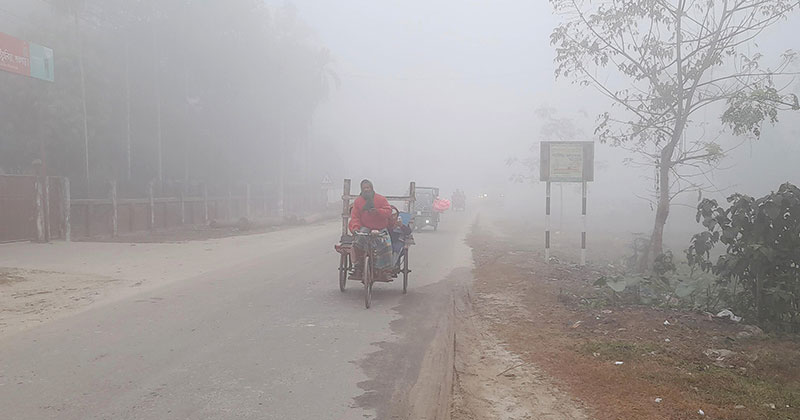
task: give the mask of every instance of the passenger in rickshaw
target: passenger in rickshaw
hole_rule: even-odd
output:
[[[405,243],[408,237],[413,231],[411,227],[403,223],[400,217],[399,211],[394,212],[393,210],[389,228],[389,232],[391,239],[392,250],[393,252],[392,258],[396,266],[400,264],[400,255],[405,245]],[[392,277],[396,277],[395,273]]]
[[[392,267],[392,250],[391,239],[388,231],[392,215],[392,209],[387,199],[382,195],[375,193],[373,183],[366,179],[360,182],[361,194],[354,202],[350,216],[349,229],[353,233],[357,232],[366,233],[376,230],[382,233],[375,238],[376,252],[375,269],[382,270]],[[363,279],[365,251],[369,237],[355,234],[354,249],[354,273],[349,277],[353,279]]]

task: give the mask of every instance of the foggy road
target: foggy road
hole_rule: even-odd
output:
[[[346,294],[338,291],[336,266],[339,260],[332,247],[339,234],[339,223],[326,224],[331,235],[319,242],[319,235],[303,238],[304,227],[296,230],[298,239],[282,247],[266,247],[262,256],[236,268],[208,273],[42,325],[0,341],[0,405],[3,419],[354,419],[375,418],[375,412],[387,412],[393,390],[407,389],[416,380],[418,363],[426,349],[429,335],[416,333],[415,326],[407,323],[393,331],[390,323],[401,318],[405,308],[424,306],[434,320],[441,309],[427,303],[437,294],[449,293],[435,285],[452,273],[471,266],[469,250],[463,240],[472,220],[467,214],[447,214],[438,232],[417,233],[417,245],[412,250],[409,295],[402,295],[402,284],[378,284],[373,291],[373,309],[364,310],[361,283],[349,282]],[[414,346],[376,346],[416,334]],[[372,354],[370,369],[361,366]]]

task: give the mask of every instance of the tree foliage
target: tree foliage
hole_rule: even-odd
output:
[[[705,199],[698,206],[697,219],[707,230],[694,235],[687,253],[689,263],[719,276],[729,295],[729,300],[737,310],[769,327],[800,330],[800,189],[791,183],[785,183],[778,190],[758,199],[746,195],[734,194],[728,198],[729,208],[721,207],[715,200]],[[714,248],[719,242],[725,246],[725,252],[714,261],[711,256]]]
[[[300,177],[299,152],[294,148],[306,135],[314,113],[336,79],[331,67],[333,57],[296,15],[291,6],[274,9],[257,0],[231,0],[223,2],[196,0],[50,0],[51,7],[45,10],[33,9],[13,35],[54,48],[56,60],[56,82],[48,83],[0,71],[0,115],[0,170],[12,173],[29,172],[31,161],[39,157],[39,143],[45,144],[49,174],[68,176],[78,197],[88,190],[83,169],[84,149],[78,56],[82,45],[86,79],[91,195],[103,194],[106,181],[119,180],[122,193],[140,194],[158,173],[158,122],[160,114],[165,184],[181,185],[188,179],[189,183],[275,182],[282,154],[287,160],[287,175]],[[131,180],[127,180],[127,157],[131,157]],[[126,133],[130,124],[130,151]]]
[[[658,205],[648,259],[662,253],[663,229],[669,214],[669,202],[682,191],[703,189],[702,182],[694,180],[716,166],[725,152],[719,142],[721,133],[710,138],[703,133],[721,131],[702,129],[705,111],[720,112],[721,122],[735,134],[760,136],[763,124],[777,122],[779,110],[800,110],[795,96],[784,93],[776,84],[776,78],[786,74],[797,54],[789,49],[770,67],[761,63],[765,60],[756,42],[762,32],[798,8],[798,0],[634,0],[628,1],[550,0],[556,10],[565,20],[552,32],[551,41],[556,50],[556,76],[569,78],[582,85],[592,87],[612,102],[613,107],[600,115],[595,133],[601,141],[639,154],[642,164],[655,168],[655,195]]]

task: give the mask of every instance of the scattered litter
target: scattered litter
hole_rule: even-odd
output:
[[[700,416],[705,416],[705,412],[701,409],[700,410],[699,408],[698,413]]]
[[[658,397],[659,398],[655,398],[655,403],[661,403],[663,401],[662,398]]]
[[[667,337],[664,341],[668,343],[672,341],[668,338]]]
[[[582,323],[582,321],[577,321],[570,327],[573,329],[578,328]]]
[[[668,326],[673,325],[667,320],[665,320],[664,323],[665,326]]]
[[[721,361],[735,354],[735,352],[725,349],[708,349],[703,352],[704,356],[705,355],[710,359],[718,361]]]
[[[734,408],[738,410],[747,408],[743,405],[736,405]]]
[[[613,312],[612,310],[606,309],[604,310],[602,310],[601,313],[606,314],[612,314]]]
[[[594,352],[593,355],[595,357],[599,357],[600,355],[600,353],[596,352]]]
[[[525,363],[521,363],[516,365],[515,365],[503,371],[496,375],[498,377],[507,373],[512,370],[525,365]]]
[[[620,366],[618,365],[622,365],[625,363],[622,361],[617,361],[616,360],[615,365]]]
[[[317,325],[313,324],[307,324],[304,326],[309,327],[314,327]]]
[[[747,325],[743,327],[744,331],[737,333],[737,338],[741,339],[760,336],[764,334],[763,330],[756,326],[751,325]]]
[[[776,405],[774,404],[764,404],[764,406],[774,410],[775,408],[776,410]]]
[[[734,322],[739,322],[743,319],[740,317],[735,315],[731,310],[726,309],[721,311],[714,317],[719,318],[727,318]]]

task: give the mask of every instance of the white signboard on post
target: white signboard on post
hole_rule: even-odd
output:
[[[582,182],[593,181],[594,169],[594,142],[541,142],[541,151],[540,180],[548,182]]]
[[[582,184],[582,208],[581,212],[583,228],[581,234],[581,266],[586,264],[586,241],[587,183],[594,180],[594,142],[542,142],[540,158],[540,180],[546,182],[545,247],[545,257],[549,262],[550,254],[550,223],[551,201],[551,182],[569,182]]]
[[[582,182],[583,172],[583,146],[579,144],[553,144],[550,148],[550,180],[556,180],[578,182]]]

